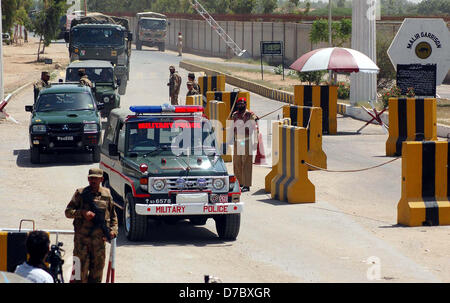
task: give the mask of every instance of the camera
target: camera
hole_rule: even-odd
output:
[[[51,247],[50,251],[46,260],[46,262],[50,264],[50,269],[49,267],[50,272],[54,279],[55,283],[64,283],[64,281],[62,267],[64,263],[61,252],[65,251],[60,247],[64,246],[62,242],[57,242],[57,244],[55,245],[51,245]]]

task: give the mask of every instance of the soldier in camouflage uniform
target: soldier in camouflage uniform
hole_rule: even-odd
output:
[[[103,179],[103,171],[97,167],[89,170],[88,180],[90,185],[88,187],[77,189],[67,207],[65,211],[65,217],[74,219],[73,223],[75,231],[74,240],[74,247],[73,256],[80,258],[81,272],[81,280],[76,280],[73,282],[92,283],[100,283],[102,279],[105,262],[105,247],[106,237],[104,233],[108,231],[111,239],[116,237],[118,233],[118,222],[116,213],[114,209],[114,203],[109,189],[101,186]],[[103,214],[104,211],[104,217],[107,231],[104,231],[100,225],[94,223],[94,217],[98,215],[93,212],[89,201],[85,201],[86,193],[91,193],[92,201]]]
[[[198,91],[194,89],[193,83],[190,81],[187,82],[187,87],[188,91],[186,96],[198,95],[199,93]]]
[[[192,82],[193,84],[193,86],[194,90],[195,90],[200,93],[200,87],[196,81],[195,80],[195,74],[193,73],[189,73],[188,76],[188,81]]]
[[[86,73],[85,69],[80,69],[79,68],[78,73],[80,77],[80,84],[84,86],[90,86],[88,87],[93,88],[92,82],[91,82],[86,74]]]
[[[36,101],[39,94],[42,89],[45,88],[50,87],[50,82],[49,84],[50,76],[48,71],[43,71],[41,74],[41,79],[35,83],[34,84],[33,86],[34,90],[34,101]]]
[[[170,74],[169,83],[167,83],[167,86],[169,86],[169,90],[170,100],[172,105],[178,105],[178,97],[180,90],[182,80],[179,74],[175,71],[175,67],[173,65],[169,67]]]

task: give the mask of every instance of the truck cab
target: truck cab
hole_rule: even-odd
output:
[[[136,29],[136,49],[141,50],[143,45],[150,47],[158,47],[159,51],[165,52],[165,43],[167,31],[167,26],[170,25],[168,21],[166,16],[162,14],[151,12],[146,12],[142,13],[137,13],[136,17],[138,21]]]
[[[110,188],[117,202],[122,207],[117,210],[122,217],[124,231],[129,240],[143,240],[146,236],[149,218],[171,222],[188,218],[192,224],[204,225],[209,218],[214,219],[219,237],[225,240],[235,240],[239,232],[240,224],[240,214],[243,209],[243,204],[240,200],[241,193],[238,180],[235,176],[228,174],[225,164],[217,150],[215,136],[209,120],[205,117],[201,106],[174,106],[165,104],[161,106],[131,106],[130,110],[118,109],[112,110],[103,138],[100,166],[104,171],[104,186]]]

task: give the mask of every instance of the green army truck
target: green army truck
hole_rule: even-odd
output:
[[[223,240],[236,240],[240,227],[240,215],[243,209],[243,204],[240,200],[241,192],[237,178],[228,173],[224,161],[218,153],[213,129],[210,122],[203,114],[203,106],[173,106],[165,104],[161,106],[133,106],[128,109],[113,109],[102,139],[100,168],[104,170],[104,186],[110,189],[116,202],[121,206],[117,208],[126,237],[132,241],[144,240],[149,228],[148,219],[159,220],[172,224],[179,220],[188,219],[193,225],[204,225],[210,217],[214,220],[219,238]]]
[[[121,84],[118,91],[120,95],[124,95],[126,91],[127,82],[129,78],[132,34],[129,27],[128,19],[124,18],[109,16],[97,13],[90,13],[86,16],[81,16],[71,21],[71,26],[70,31],[65,33],[65,40],[68,45],[69,50],[70,62],[78,60],[103,60],[111,62],[114,66],[116,76],[120,80]]]
[[[29,128],[30,152],[31,163],[35,164],[40,163],[40,155],[43,153],[48,153],[68,151],[73,152],[88,152],[92,153],[93,162],[98,163],[100,160],[100,150],[101,134],[100,111],[103,105],[97,105],[89,87],[80,85],[75,83],[54,83],[49,87],[41,90],[34,105],[28,105],[24,107],[27,112],[31,112],[31,116]]]
[[[95,60],[87,60],[83,61],[75,61],[69,64],[69,65],[66,69],[66,75],[65,82],[79,82],[80,78],[78,72],[79,69],[84,69],[89,79],[93,84],[93,93],[98,104],[104,104],[103,108],[101,111],[101,117],[108,117],[112,109],[120,107],[120,96],[117,92],[118,87],[120,87],[120,79],[117,79],[113,65],[109,61]]]
[[[136,42],[136,49],[141,50],[143,46],[154,47],[158,47],[159,51],[165,52],[165,43],[167,31],[167,27],[169,24],[165,15],[157,13],[151,12],[136,13],[137,23],[135,35]]]

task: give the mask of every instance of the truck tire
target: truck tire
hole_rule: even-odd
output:
[[[30,160],[32,164],[39,164],[40,162],[40,152],[38,147],[30,147]]]
[[[126,195],[124,203],[123,220],[124,231],[126,236],[128,240],[133,241],[141,241],[145,239],[147,232],[147,216],[138,215],[135,211],[135,203],[132,195],[129,191]]]
[[[215,218],[216,228],[219,238],[223,240],[228,240],[235,241],[239,233],[240,225],[240,214],[230,214],[228,215],[220,215]]]
[[[95,163],[99,163],[100,161],[100,148],[99,146],[95,146],[92,151],[92,161]]]
[[[119,95],[125,95],[126,91],[127,84],[127,80],[128,80],[126,75],[122,75],[124,76],[121,76],[121,85],[119,86],[118,91]]]

